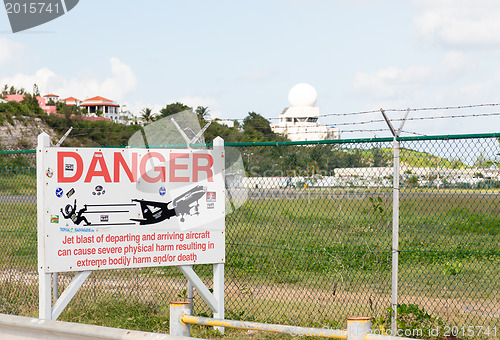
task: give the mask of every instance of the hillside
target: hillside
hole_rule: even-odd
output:
[[[50,135],[53,140],[57,140],[57,135],[51,127],[39,117],[30,117],[28,120],[21,116],[21,120],[14,116],[10,121],[5,120],[0,126],[0,150],[26,150],[35,149],[37,144],[37,136],[43,131]]]
[[[436,168],[439,161],[439,167],[443,168],[456,169],[468,167],[464,163],[459,160],[451,160],[437,156],[433,154],[409,149],[402,148],[400,151],[400,158],[401,166],[412,167]],[[388,148],[382,148],[378,149],[364,150],[361,153],[363,158],[370,162],[370,159],[378,159],[380,164],[374,164],[373,160],[370,165],[377,166],[387,166],[392,164],[393,150]]]
[[[54,144],[71,128],[73,129],[62,146],[73,147],[85,146],[90,147],[117,147],[127,145],[130,137],[142,127],[138,125],[127,126],[107,121],[92,121],[86,120],[80,115],[62,117],[43,113],[32,96],[28,95],[21,103],[14,102],[0,103],[0,150],[32,150],[36,148],[38,134],[44,131],[50,135]],[[280,160],[275,162],[275,166],[285,170],[294,165],[300,168],[313,168],[319,170],[325,170],[341,166],[355,167],[370,166],[390,166],[392,162],[392,150],[387,148],[354,149],[346,148],[333,149],[322,147],[305,148],[284,148],[280,155]],[[216,136],[220,136],[227,142],[267,142],[286,141],[286,138],[273,133],[268,121],[262,116],[254,112],[249,112],[242,125],[231,128],[213,121],[205,134],[205,142],[212,142]],[[431,154],[407,149],[401,149],[401,165],[413,167],[435,167],[439,161],[440,168],[461,168],[465,165],[459,161],[448,160]],[[273,151],[269,147],[260,150],[260,155],[254,157],[254,162],[263,164],[276,157]],[[198,115],[200,125],[204,126],[206,122],[203,115]],[[171,109],[163,119],[177,111]],[[252,154],[254,150],[248,150],[247,154]],[[188,107],[180,103],[182,109]],[[158,124],[153,121],[149,124]]]
[[[102,120],[98,121],[90,121],[79,111],[62,103],[58,103],[57,108],[59,115],[45,114],[40,108],[33,95],[25,94],[25,99],[19,103],[14,101],[10,101],[6,103],[0,103],[0,125],[3,137],[0,141],[0,148],[4,150],[10,150],[33,149],[36,145],[36,136],[43,130],[53,137],[53,143],[60,139],[68,129],[73,128],[70,134],[64,142],[63,146],[126,146],[130,137],[136,132],[141,129],[141,125],[125,125]],[[227,142],[252,142],[275,141],[286,141],[285,137],[276,134],[271,130],[269,122],[262,116],[254,112],[250,112],[244,120],[242,126],[229,127],[214,121],[205,132],[205,141],[211,143],[215,137],[220,136]],[[192,109],[180,103],[166,105],[172,110],[166,110],[164,115],[158,115],[154,118],[163,119],[182,110]],[[207,122],[203,115],[197,114],[200,126],[204,126]],[[152,119],[146,128],[158,123]],[[164,124],[160,123],[160,131]]]

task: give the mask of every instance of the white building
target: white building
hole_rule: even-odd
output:
[[[303,82],[292,87],[288,95],[290,107],[284,109],[280,115],[278,123],[271,124],[272,130],[276,133],[285,135],[292,141],[306,141],[332,139],[340,139],[339,130],[332,126],[321,125],[318,123],[319,113],[319,109],[316,105],[318,96],[316,90],[310,85]]]
[[[132,114],[128,111],[124,110],[118,110],[118,112],[110,113],[106,113],[105,112],[104,117],[110,118],[112,122],[121,124],[128,125],[138,124],[143,125],[143,121]]]
[[[234,120],[222,119],[214,119],[213,121],[221,125],[224,125],[228,127],[233,128],[235,125]]]
[[[49,94],[42,96],[46,99],[45,100],[47,104],[51,99],[54,103],[57,103],[59,100],[59,96],[54,94]]]

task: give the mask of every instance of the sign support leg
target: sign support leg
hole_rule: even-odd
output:
[[[194,298],[193,285],[189,279],[187,281],[187,294],[186,294],[188,302],[190,305],[190,309],[192,314],[194,314]]]
[[[224,319],[224,263],[213,264],[213,293],[215,298],[217,302],[218,311],[214,313],[214,319]],[[224,334],[224,327],[214,327],[214,329],[218,330],[221,334]]]
[[[54,301],[55,302],[58,298],[59,294],[58,289],[58,273],[56,272],[57,273],[53,273],[52,276],[52,297]]]
[[[82,272],[78,272],[68,286],[57,300],[52,309],[52,319],[55,320],[58,318],[64,309],[72,299],[77,292],[91,273],[91,271],[84,271]]]
[[[39,319],[52,320],[51,305],[52,307],[52,298],[51,281],[52,275],[49,273],[39,273]]]
[[[218,302],[214,296],[194,271],[192,266],[188,265],[184,266],[178,266],[181,271],[191,282],[203,299],[208,305],[214,313],[218,313]]]

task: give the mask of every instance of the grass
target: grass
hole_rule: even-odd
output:
[[[371,200],[363,195],[339,198],[333,195],[328,198],[281,200],[276,199],[250,201],[226,218],[226,314],[227,318],[308,326],[343,328],[347,316],[371,316],[379,318],[385,314],[390,301],[391,253],[391,197]],[[406,188],[408,195],[402,195],[400,210],[400,242],[399,289],[401,302],[418,304],[434,317],[441,317],[448,324],[498,325],[500,278],[500,206],[497,195],[483,196],[472,193],[442,192],[438,195],[411,195],[416,192]],[[176,268],[146,268],[138,270],[94,272],[87,287],[75,298],[61,316],[61,320],[159,332],[168,332],[168,303],[185,295],[184,279]],[[1,313],[37,316],[37,288],[21,278],[36,273],[36,205],[32,203],[1,203],[0,208],[0,243],[3,253],[0,264],[4,271],[0,284]],[[200,337],[230,339],[286,339],[290,336],[230,330],[223,337],[205,327],[193,327],[193,334]],[[197,266],[196,271],[210,286],[211,266]],[[194,308],[197,315],[212,315],[199,297]],[[29,195],[33,191],[23,189],[18,191]],[[6,275],[5,270],[12,271],[13,275]]]
[[[0,164],[0,195],[36,195],[36,169],[33,167],[2,167]]]

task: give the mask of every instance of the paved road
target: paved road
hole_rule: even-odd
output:
[[[36,195],[0,195],[0,203],[36,203]]]
[[[350,192],[343,192],[313,191],[289,189],[250,189],[248,193],[248,197],[253,200],[266,199],[313,199],[320,198],[343,199],[362,199],[370,197],[392,198],[392,192],[377,193],[371,192]],[[410,192],[400,191],[400,198],[411,197],[434,197],[438,196],[459,197],[500,197],[500,193],[491,193],[470,192],[466,193],[440,192]]]
[[[322,191],[318,192],[305,190],[287,189],[250,189],[248,192],[248,198],[252,200],[269,199],[313,199],[320,198],[343,199],[362,199],[370,197],[379,197],[387,199],[392,198],[392,193],[388,192],[383,193],[363,192],[350,193],[346,192],[334,192]],[[407,192],[403,191],[399,194],[401,198],[408,197],[434,197],[438,196],[461,197],[500,197],[500,193],[495,193],[491,192],[487,193],[473,192],[462,193],[444,192]],[[0,195],[0,203],[36,203],[36,195]],[[234,194],[241,197],[236,190]]]

